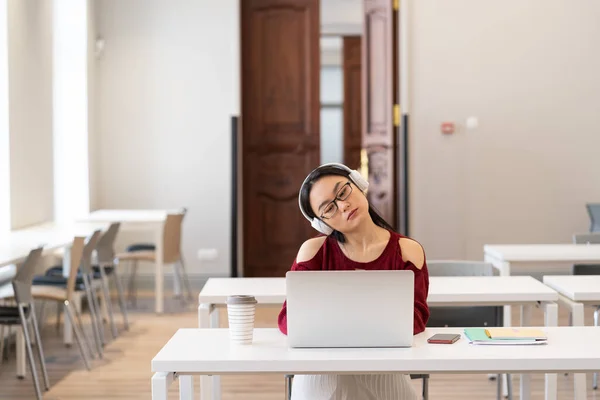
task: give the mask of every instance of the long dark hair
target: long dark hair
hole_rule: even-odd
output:
[[[306,182],[301,188],[300,195],[300,202],[302,207],[310,218],[319,218],[314,213],[310,204],[309,197],[310,192],[314,183],[322,177],[325,176],[335,175],[349,178],[350,173],[347,171],[335,166],[324,166],[315,170],[307,177]],[[369,202],[369,214],[375,224],[387,230],[394,231],[394,228],[386,221],[379,214],[373,206]],[[340,232],[334,229],[331,236],[341,243],[345,243],[345,236]]]

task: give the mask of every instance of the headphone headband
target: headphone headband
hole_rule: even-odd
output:
[[[337,163],[327,163],[316,168],[307,175],[300,188],[298,199],[300,210],[305,218],[310,222],[312,227],[321,233],[329,236],[334,230],[326,224],[326,223],[317,217],[311,218],[304,209],[301,202],[302,189],[314,172],[326,167],[335,167],[349,173],[349,179],[364,193],[368,188],[369,184],[357,170],[353,170],[343,164]]]

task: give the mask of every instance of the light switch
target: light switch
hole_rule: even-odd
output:
[[[469,117],[468,117],[466,121],[466,125],[467,129],[476,129],[478,126],[478,118],[473,116]]]

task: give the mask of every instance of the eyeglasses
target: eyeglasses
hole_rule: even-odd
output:
[[[334,199],[329,203],[325,207],[321,215],[321,219],[330,219],[335,215],[338,210],[338,207],[336,201],[344,201],[349,197],[352,192],[352,187],[350,181],[349,181],[339,189]]]

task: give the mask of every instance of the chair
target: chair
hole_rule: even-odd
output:
[[[572,275],[600,275],[600,264],[575,264],[572,268]],[[576,234],[572,237],[575,244],[600,244],[600,232],[596,233],[586,234]],[[599,304],[594,311],[594,326],[598,326],[598,323],[600,308]],[[593,389],[597,391],[598,385],[598,374],[597,372],[593,374]]]
[[[586,206],[590,219],[590,232],[600,232],[600,203],[587,203]]]
[[[86,352],[93,358],[95,358],[94,352],[91,350],[90,341],[84,331],[80,313],[77,306],[73,307],[73,303],[79,303],[77,296],[81,296],[84,291],[88,297],[88,301],[91,315],[93,335],[96,342],[99,357],[102,358],[102,348],[100,335],[97,324],[97,317],[95,311],[95,303],[90,293],[89,283],[85,269],[82,268],[83,275],[81,284],[77,283],[78,270],[83,264],[83,260],[90,257],[99,236],[100,232],[96,231],[87,241],[84,237],[75,237],[70,251],[65,253],[65,262],[69,264],[69,274],[67,278],[43,275],[34,277],[32,291],[34,298],[40,300],[62,302],[67,316],[72,326],[82,359],[87,369],[91,369]]]
[[[127,313],[124,302],[122,286],[116,270],[114,267],[114,257],[115,259],[114,244],[120,227],[120,223],[116,222],[110,225],[108,229],[99,239],[96,246],[97,259],[98,265],[92,265],[92,288],[99,284],[103,292],[103,296],[106,305],[111,326],[111,330],[114,338],[116,338],[118,334],[114,320],[114,315],[108,287],[108,281],[107,277],[113,277],[114,279],[121,311],[123,315],[125,330],[129,329]],[[63,277],[63,270],[62,266],[55,266],[50,268],[46,272],[46,276],[54,276]],[[83,284],[83,276],[80,269],[77,279],[78,284]]]
[[[178,275],[180,272],[176,267],[175,272],[177,274],[176,279],[182,279],[183,277],[183,282],[188,295],[188,300],[193,300],[189,278],[187,272],[185,268],[185,264],[183,258],[183,252],[180,248],[180,259],[181,273],[182,277]],[[153,251],[155,251],[156,247],[154,243],[138,243],[129,246],[126,248],[126,252]],[[181,208],[182,222],[187,212],[187,208]]]
[[[429,327],[481,327],[486,326],[490,327],[499,326],[503,326],[503,306],[466,306],[464,307],[430,307],[430,316],[427,325]],[[476,261],[427,261],[429,276],[494,276],[494,271],[493,266],[488,263]],[[498,400],[502,399],[502,383],[501,374],[497,374],[498,379],[497,396]],[[508,393],[508,398],[512,400],[512,385],[510,373],[507,375]]]
[[[115,259],[114,244],[120,227],[120,223],[112,223],[106,233],[100,239],[96,248],[98,265],[93,267],[94,273],[94,279],[100,279],[105,282],[107,276],[112,276],[117,290],[119,304],[123,318],[125,330],[129,329],[128,317],[124,299],[123,291],[120,278],[115,267]],[[113,312],[107,285],[103,283],[103,288],[111,321],[111,328],[115,339],[117,336],[117,332],[114,320]]]
[[[16,306],[0,306],[0,324],[3,328],[0,332],[0,339],[3,340],[4,326],[21,325],[25,340],[27,356],[33,379],[37,400],[42,400],[42,394],[39,383],[37,371],[35,365],[30,334],[29,322],[32,324],[38,351],[38,356],[44,381],[44,385],[45,391],[49,390],[50,385],[45,363],[42,344],[40,337],[32,294],[32,279],[42,254],[42,247],[30,251],[26,259],[18,269],[14,278],[11,283],[0,286],[0,298],[6,299],[14,298]]]
[[[182,264],[181,249],[181,232],[182,222],[184,215],[179,213],[177,214],[168,214],[164,225],[163,238],[163,264],[173,264],[177,276],[178,268]],[[153,250],[141,250],[139,251],[119,253],[115,257],[116,264],[120,264],[124,261],[128,261],[132,262],[133,266],[129,279],[128,297],[131,303],[135,304],[136,295],[135,280],[137,270],[138,262],[142,261],[151,262],[156,262],[156,252]]]

